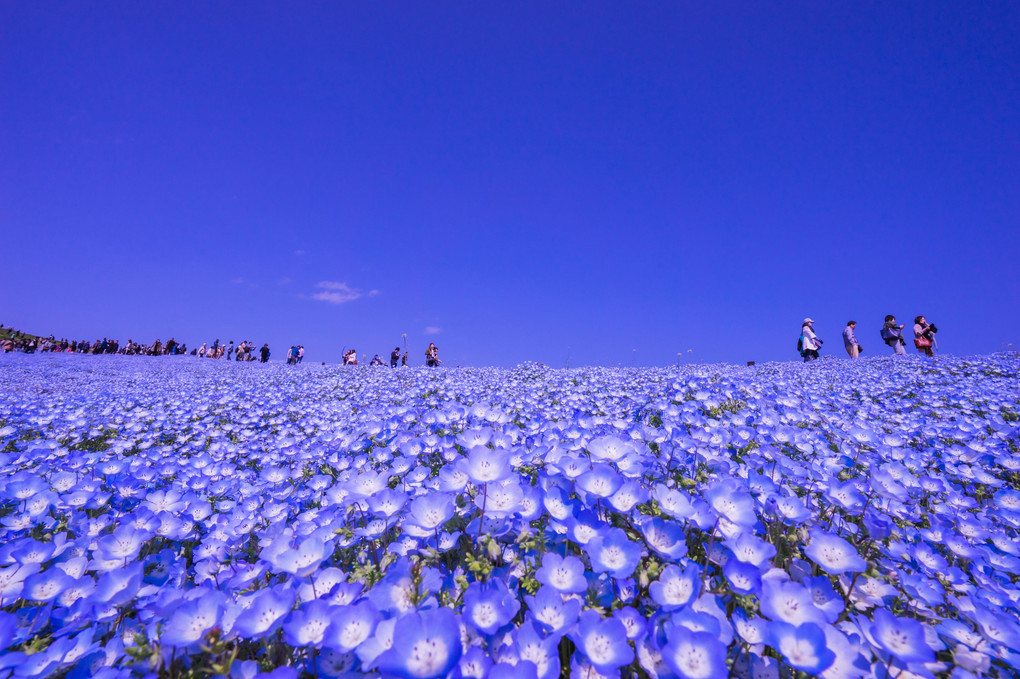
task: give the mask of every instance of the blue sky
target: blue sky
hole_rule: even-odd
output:
[[[940,344],[949,354],[985,353],[1020,344],[1020,78],[1020,5],[1014,2],[791,3],[77,3],[0,4],[0,323],[39,333],[88,338],[269,341],[278,359],[291,343],[304,343],[309,360],[337,361],[343,346],[385,355],[406,336],[414,363],[433,339],[449,365],[512,365],[529,359],[550,364],[661,365],[684,361],[794,360],[800,320],[811,315],[828,354],[844,357],[838,333],[853,317],[866,354],[887,352],[877,333],[886,312],[905,322],[922,313],[941,327]]]

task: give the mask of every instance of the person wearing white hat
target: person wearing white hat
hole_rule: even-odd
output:
[[[822,344],[822,340],[817,337],[813,330],[813,319],[809,318],[805,318],[802,323],[801,335],[802,337],[802,355],[805,362],[810,362],[819,358],[818,350]]]

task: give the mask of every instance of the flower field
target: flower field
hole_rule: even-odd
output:
[[[1020,658],[1020,355],[1000,354],[987,357],[851,361],[648,369],[404,369],[236,364],[184,358],[0,355],[0,677],[330,677],[785,677],[1016,677]]]

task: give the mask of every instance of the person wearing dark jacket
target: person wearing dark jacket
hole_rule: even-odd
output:
[[[905,343],[902,332],[904,325],[897,325],[896,320],[894,315],[886,315],[885,322],[881,331],[881,337],[886,344],[893,348],[895,355],[906,355],[905,347]]]

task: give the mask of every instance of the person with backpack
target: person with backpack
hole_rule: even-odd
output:
[[[851,320],[847,324],[843,332],[844,345],[847,352],[851,359],[857,359],[861,350],[861,346],[859,344],[855,334],[856,321]]]
[[[805,318],[802,324],[800,341],[798,343],[804,362],[809,362],[819,358],[818,349],[822,346],[822,341],[815,334],[813,330],[813,320],[809,318]]]
[[[902,332],[904,325],[897,325],[895,316],[890,314],[885,317],[885,321],[880,335],[885,343],[894,349],[894,355],[906,355],[905,346],[905,342]]]

